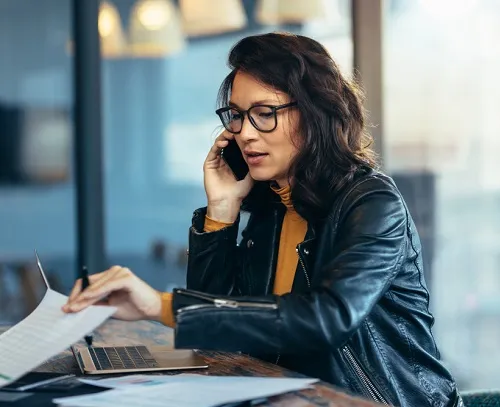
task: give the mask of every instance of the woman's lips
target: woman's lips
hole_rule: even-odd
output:
[[[268,155],[267,153],[261,153],[257,154],[247,154],[246,156],[246,160],[249,165],[256,165],[260,164],[265,160]]]

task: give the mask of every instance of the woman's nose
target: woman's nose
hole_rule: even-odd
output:
[[[255,128],[250,121],[248,117],[245,117],[245,120],[243,121],[241,133],[240,131],[239,135],[241,140],[245,142],[251,141],[252,140],[258,138],[259,134],[257,130]]]

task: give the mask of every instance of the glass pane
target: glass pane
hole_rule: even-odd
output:
[[[500,25],[500,3],[481,1],[414,1],[392,0],[387,3],[385,34],[385,121],[386,165],[408,199],[424,244],[428,284],[432,292],[431,305],[437,320],[435,333],[443,355],[463,389],[496,387],[500,376],[500,354],[497,347],[500,342],[500,230],[500,162],[497,157],[500,146],[498,131],[498,101],[500,97],[500,85],[495,79],[500,71]]]
[[[34,249],[38,252],[54,289],[65,293],[74,282],[75,213],[74,196],[71,162],[71,148],[73,135],[71,110],[73,105],[71,56],[67,52],[67,41],[70,35],[70,2],[63,0],[28,1],[24,0],[2,0],[0,4],[0,242],[0,322],[17,322],[35,308],[45,291],[43,281],[35,266]]]
[[[243,19],[237,16],[238,4],[244,7],[244,28],[211,35],[185,36],[183,44],[179,45],[178,35],[171,33],[172,43],[163,47],[179,49],[169,54],[144,56],[147,51],[137,52],[137,46],[120,56],[105,56],[103,61],[104,115],[107,224],[107,246],[111,262],[128,266],[157,289],[164,290],[185,285],[185,278],[187,237],[193,211],[206,204],[203,183],[202,164],[221,126],[220,120],[215,113],[218,88],[228,71],[226,59],[231,47],[244,36],[278,30],[285,30],[310,36],[322,42],[330,51],[344,70],[350,73],[352,52],[349,1],[320,1],[318,6],[326,6],[319,18],[306,19],[303,23],[284,23],[288,17],[277,17],[281,22],[271,25],[260,25],[256,19],[258,1],[222,1],[227,9],[217,10],[219,29]],[[122,31],[129,33],[135,19],[132,1],[114,1],[121,19]],[[302,2],[286,1],[287,6],[297,17],[308,11],[297,7]],[[207,16],[210,10],[201,7],[196,10],[198,16]],[[129,34],[129,42],[136,38]],[[201,5],[205,2],[194,2]]]

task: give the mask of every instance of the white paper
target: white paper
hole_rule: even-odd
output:
[[[181,382],[209,379],[214,376],[208,376],[197,374],[185,373],[187,374],[165,375],[143,374],[130,375],[100,379],[78,378],[79,381],[86,384],[110,389],[123,388],[127,388],[135,386],[148,386],[168,383]]]
[[[42,301],[32,313],[0,336],[0,387],[16,380],[25,374],[80,340],[99,326],[116,311],[116,307],[100,306],[91,306],[77,313],[67,314],[60,309],[67,302],[68,297],[52,290],[48,289]]]
[[[186,380],[150,386],[133,386],[123,389],[122,388],[81,396],[59,398],[52,400],[56,404],[67,407],[100,407],[109,406],[134,407],[138,406],[145,407],[212,407],[228,403],[267,398],[276,395],[309,388],[317,379],[272,378],[254,377],[233,377],[205,376],[204,379],[185,378]],[[178,376],[170,376],[174,378]]]

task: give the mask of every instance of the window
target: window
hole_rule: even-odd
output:
[[[35,308],[46,290],[43,281],[34,265],[34,248],[38,251],[54,289],[64,292],[74,283],[75,216],[74,187],[72,176],[72,146],[73,130],[72,109],[73,105],[72,84],[72,59],[66,48],[71,29],[70,16],[70,2],[62,0],[45,0],[41,2],[22,0],[9,0],[0,2],[0,84],[0,225],[0,321],[10,323],[19,321]]]
[[[500,86],[495,79],[500,69],[500,29],[497,22],[500,17],[500,5],[496,2],[464,1],[457,2],[424,0],[414,1],[392,0],[387,3],[384,45],[385,87],[384,139],[386,168],[411,198],[409,203],[423,242],[427,266],[427,282],[432,293],[431,306],[437,320],[435,333],[444,359],[450,366],[463,389],[494,387],[500,374],[500,354],[496,351],[500,340],[500,216],[500,161],[496,158],[500,147],[497,122]]]

